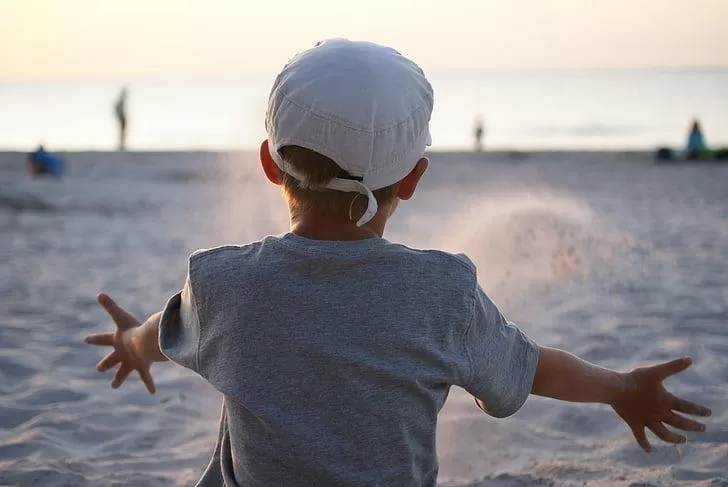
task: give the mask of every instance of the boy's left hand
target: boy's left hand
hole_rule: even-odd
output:
[[[616,413],[625,421],[632,431],[637,442],[644,451],[650,452],[652,448],[645,434],[645,428],[649,429],[662,440],[671,443],[685,443],[687,438],[668,429],[666,425],[688,431],[703,431],[705,428],[703,424],[677,413],[701,416],[710,416],[710,409],[678,397],[667,391],[663,384],[664,379],[688,369],[692,362],[690,358],[685,357],[652,366],[639,368],[623,375],[626,386],[614,399],[611,404]]]
[[[84,338],[84,342],[88,344],[114,347],[111,351],[97,363],[96,368],[99,372],[104,372],[120,364],[111,382],[111,388],[118,388],[127,378],[132,371],[137,370],[140,376],[150,394],[154,394],[155,386],[150,372],[150,368],[153,362],[144,358],[136,349],[133,338],[133,331],[142,324],[135,317],[119,306],[107,294],[98,294],[97,300],[113,319],[117,329],[113,332],[89,335]]]

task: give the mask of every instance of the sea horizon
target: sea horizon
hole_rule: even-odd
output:
[[[443,71],[428,74],[435,91],[435,106],[431,123],[433,150],[467,150],[474,147],[473,126],[479,116],[485,121],[484,148],[505,151],[617,151],[652,150],[664,146],[679,150],[683,147],[689,124],[695,116],[701,120],[708,146],[728,146],[728,68],[656,69],[615,68],[471,72]],[[122,85],[128,86],[128,150],[202,150],[206,151],[255,150],[265,137],[264,120],[267,97],[274,75],[259,73],[240,76],[119,78],[18,81],[0,81],[0,150],[29,151],[41,143],[53,150],[113,150],[117,145],[117,132],[112,107]]]

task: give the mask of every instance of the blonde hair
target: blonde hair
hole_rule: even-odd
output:
[[[285,146],[280,149],[280,153],[286,164],[292,166],[295,171],[305,177],[302,182],[285,173],[282,174],[282,187],[292,209],[304,212],[309,212],[322,216],[330,216],[354,220],[364,212],[367,203],[366,196],[352,192],[343,192],[322,187],[334,178],[351,179],[357,179],[344,170],[331,159],[314,151],[298,146]],[[390,202],[396,197],[398,183],[372,191],[379,205]]]

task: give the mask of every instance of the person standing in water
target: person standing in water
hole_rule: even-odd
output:
[[[702,158],[706,155],[707,149],[702,131],[701,125],[698,119],[694,119],[692,123],[687,142],[686,153],[686,159],[698,159]]]
[[[123,152],[126,148],[126,132],[127,126],[126,103],[128,93],[128,89],[125,85],[121,91],[115,105],[114,109],[119,129],[119,150]]]
[[[482,152],[483,148],[482,140],[484,136],[485,130],[482,118],[478,117],[475,123],[474,133],[475,141],[475,152]]]

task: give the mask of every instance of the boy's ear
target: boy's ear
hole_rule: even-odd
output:
[[[400,183],[397,192],[397,197],[401,200],[409,200],[414,194],[418,184],[425,172],[429,164],[429,161],[425,156],[419,160],[414,168]]]
[[[259,154],[261,165],[268,180],[273,184],[280,185],[282,181],[281,172],[270,154],[268,140],[266,139],[261,144]]]

